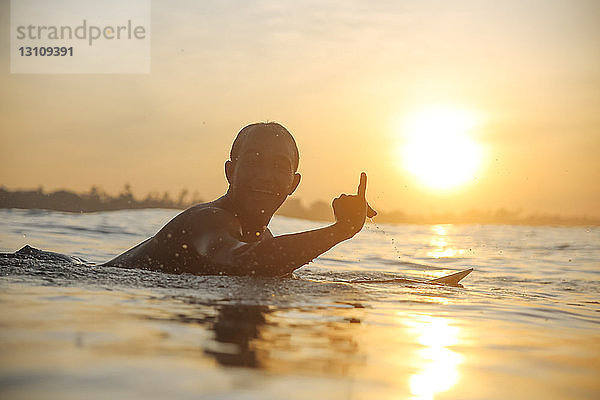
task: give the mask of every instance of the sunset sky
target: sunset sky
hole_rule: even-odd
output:
[[[260,121],[279,121],[294,134],[300,149],[300,168],[303,178],[296,195],[307,203],[319,199],[328,200],[342,192],[355,192],[361,170],[369,175],[368,197],[374,208],[422,213],[506,208],[534,212],[600,216],[600,1],[354,1],[342,2],[296,1],[175,1],[152,1],[152,61],[150,74],[92,75],[11,74],[9,66],[9,1],[1,1],[0,76],[0,185],[11,189],[28,188],[87,190],[94,184],[116,194],[128,182],[136,195],[168,190],[174,195],[184,187],[210,201],[226,190],[223,168],[233,137],[245,124]],[[448,179],[458,178],[453,167],[469,158],[464,149],[472,147],[477,154],[463,180],[449,187],[431,186],[406,163],[412,153],[428,174],[449,173]],[[416,151],[411,143],[414,137],[429,137]],[[451,120],[467,117],[469,126],[454,126]],[[460,140],[451,133],[459,129]]]

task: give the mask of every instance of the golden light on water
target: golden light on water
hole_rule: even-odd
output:
[[[471,136],[478,123],[475,114],[467,111],[441,106],[422,109],[415,113],[407,119],[402,127],[403,142],[400,155],[403,167],[409,172],[421,183],[433,189],[450,189],[461,185],[476,178],[477,173],[481,163],[482,155],[482,148]]]
[[[458,367],[463,361],[463,356],[449,348],[459,342],[460,329],[452,325],[447,318],[419,315],[409,322],[410,328],[417,337],[418,343],[423,346],[417,353],[421,364],[420,369],[409,378],[409,386],[413,399],[426,400],[434,399],[436,394],[448,390],[458,383],[460,379]]]
[[[434,225],[432,228],[434,235],[430,241],[430,245],[434,247],[433,249],[427,252],[427,256],[434,258],[440,258],[455,257],[463,255],[465,251],[464,249],[457,249],[451,246],[448,241],[448,230],[446,226],[442,225]]]

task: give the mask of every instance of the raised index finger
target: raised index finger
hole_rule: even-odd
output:
[[[362,172],[360,177],[360,181],[357,192],[357,195],[362,197],[365,198],[367,182],[367,176],[365,172]]]

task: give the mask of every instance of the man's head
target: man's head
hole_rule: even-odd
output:
[[[286,197],[294,191],[300,182],[300,176],[297,172],[299,160],[299,153],[294,139],[288,130],[279,124],[274,122],[252,124],[243,128],[238,134],[234,141],[230,154],[230,160],[225,163],[225,170],[227,179],[230,184],[228,195],[242,212],[248,215],[257,214],[266,214],[270,217],[282,204]]]
[[[293,159],[294,172],[296,172],[299,164],[299,152],[295,140],[289,131],[279,123],[273,122],[268,123],[257,123],[248,125],[240,130],[233,143],[230,153],[230,160],[235,161],[239,156],[243,149],[251,139],[256,138],[257,135],[269,136],[273,139],[276,138],[283,142],[287,142],[292,153]]]

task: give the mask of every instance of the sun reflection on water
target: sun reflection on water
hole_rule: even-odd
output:
[[[458,366],[463,362],[463,356],[447,347],[455,345],[459,342],[460,329],[452,325],[448,319],[423,315],[418,315],[409,322],[409,329],[413,331],[417,338],[418,343],[425,346],[417,351],[421,366],[419,370],[409,378],[409,387],[414,400],[433,400],[436,394],[448,390],[458,383],[459,378]]]
[[[465,251],[462,249],[457,249],[449,246],[448,239],[448,227],[444,225],[435,225],[431,227],[434,235],[429,244],[435,248],[427,252],[427,256],[434,258],[440,258],[455,257],[463,255]]]

